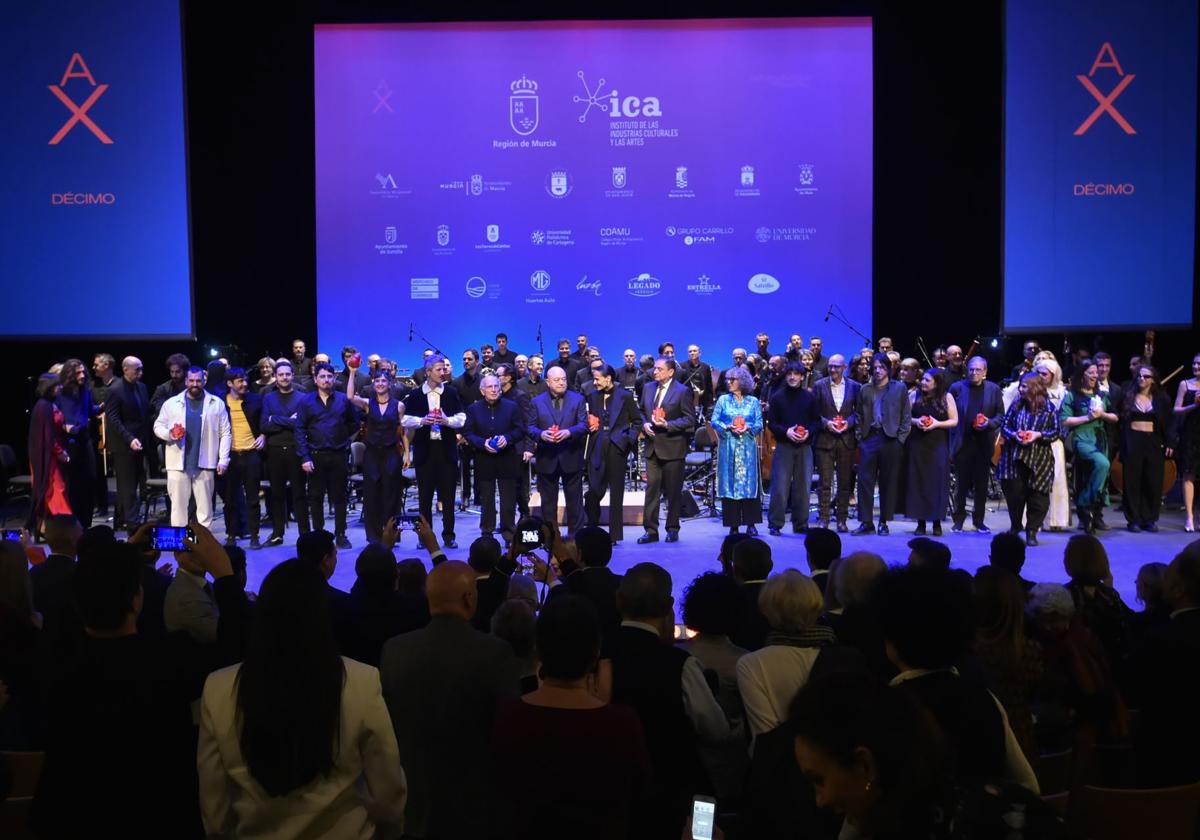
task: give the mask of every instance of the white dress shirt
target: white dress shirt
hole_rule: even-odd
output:
[[[844,378],[840,383],[836,383],[831,379],[829,384],[833,402],[839,413],[842,411],[844,403],[846,386]]]
[[[421,386],[422,392],[426,395],[429,413],[441,409],[440,400],[445,387],[444,383],[432,388],[427,379]],[[439,426],[455,429],[461,429],[465,424],[466,416],[464,411],[447,417]],[[407,429],[418,429],[422,424],[423,417],[419,416],[406,414],[402,420],[402,426]],[[440,432],[431,429],[431,440],[441,440]]]

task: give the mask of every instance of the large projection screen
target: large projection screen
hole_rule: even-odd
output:
[[[699,342],[717,363],[735,346],[753,346],[755,332],[763,328],[781,349],[791,332],[822,335],[827,353],[858,348],[863,342],[828,313],[831,307],[867,336],[871,333],[872,33],[870,19],[818,19],[366,25],[320,25],[315,30],[318,336],[321,349],[334,355],[345,344],[395,357],[404,368],[420,358],[421,343],[410,344],[409,324],[448,354],[489,342],[503,330],[517,352],[534,353],[539,329],[551,356],[555,339],[585,331],[611,362],[627,347],[652,353],[661,341]]]

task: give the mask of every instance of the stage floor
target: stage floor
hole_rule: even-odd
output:
[[[684,588],[697,574],[720,569],[716,554],[726,530],[718,519],[700,518],[683,522],[679,543],[660,542],[643,546],[635,542],[642,532],[639,526],[625,526],[626,539],[615,548],[611,567],[619,574],[637,562],[652,561],[664,566],[671,575],[678,610]],[[1132,609],[1141,610],[1135,596],[1135,581],[1138,569],[1145,563],[1156,561],[1167,563],[1197,535],[1183,532],[1183,511],[1164,511],[1159,534],[1126,532],[1122,515],[1114,509],[1105,515],[1113,530],[1099,534],[1108,552],[1116,587]],[[892,523],[889,537],[843,535],[843,554],[862,549],[880,554],[889,565],[905,563],[915,523],[901,518]],[[1071,531],[1039,534],[1040,546],[1028,549],[1024,577],[1038,582],[1066,582],[1061,555]],[[952,551],[952,566],[972,572],[986,564],[991,536],[974,533],[952,534],[945,522],[946,533],[942,540]],[[765,521],[760,527],[760,535],[772,546],[775,571],[792,567],[808,573],[802,535],[792,535],[789,524],[780,538],[767,536]],[[266,573],[276,564],[294,555],[295,525],[290,524],[283,546],[248,552],[248,588],[255,591]],[[357,512],[352,511],[348,536],[354,548],[340,551],[338,566],[332,580],[334,586],[348,591],[355,579],[354,561],[366,540]],[[456,515],[458,549],[446,551],[449,558],[466,560],[468,546],[479,534],[477,512]],[[418,547],[412,532],[404,532],[395,552],[398,559],[417,556],[428,563],[428,554]],[[1009,525],[1006,512],[988,513],[986,520],[993,533]],[[223,523],[219,516],[213,532],[223,540]],[[269,533],[269,526],[263,528],[264,539]]]

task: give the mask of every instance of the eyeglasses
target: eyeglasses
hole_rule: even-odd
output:
[[[1154,376],[1147,374],[1140,374],[1136,377],[1139,379],[1143,379],[1152,380]]]

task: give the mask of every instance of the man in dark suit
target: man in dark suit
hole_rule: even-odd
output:
[[[772,552],[768,542],[755,538],[749,538],[734,545],[732,563],[733,575],[740,587],[743,596],[744,608],[741,626],[735,632],[730,634],[730,640],[736,645],[750,651],[757,650],[766,645],[766,640],[770,627],[758,604],[759,595],[773,568]]]
[[[887,523],[894,513],[902,448],[911,428],[911,404],[904,384],[891,379],[891,361],[885,353],[878,352],[872,358],[872,380],[860,389],[856,410],[859,420],[855,430],[862,449],[858,475],[858,507],[860,523],[853,535],[876,533],[873,517],[873,499],[877,479],[880,487],[880,518],[878,533],[886,536],[889,532]]]
[[[636,446],[637,436],[636,426],[639,416],[633,395],[615,385],[615,372],[611,365],[604,364],[593,372],[594,390],[587,395],[587,413],[590,434],[586,446],[588,481],[589,487],[584,499],[588,524],[594,526],[600,525],[600,502],[607,490],[609,496],[609,532],[612,543],[619,543],[623,538],[623,496],[629,451]]]
[[[501,398],[514,402],[518,407],[518,415],[521,419],[523,426],[527,424],[531,408],[531,397],[518,386],[518,376],[515,367],[506,363],[498,366],[496,372],[501,382]],[[533,458],[536,442],[529,439],[527,435],[523,435],[518,447],[520,458],[517,474],[516,497],[517,512],[522,516],[527,516],[529,512],[530,477],[528,464]]]
[[[974,505],[972,517],[975,530],[987,534],[989,530],[984,521],[991,461],[999,428],[1004,416],[1003,396],[999,385],[987,380],[987,362],[982,357],[974,356],[967,362],[966,377],[950,386],[948,395],[954,399],[958,411],[959,423],[951,430],[950,449],[955,471],[958,478],[952,514],[954,531],[962,532],[966,514],[965,504],[968,493],[973,496]]]
[[[812,443],[817,433],[818,417],[816,399],[803,386],[805,370],[801,362],[786,362],[783,384],[771,392],[766,420],[776,442],[770,481],[771,497],[768,518],[769,531],[772,536],[779,536],[790,507],[793,534],[807,529],[810,515],[811,480],[813,469]]]
[[[562,585],[552,587],[551,594],[570,592],[586,599],[595,607],[600,623],[602,637],[601,658],[610,658],[612,645],[621,621],[616,599],[621,577],[609,569],[612,553],[613,542],[609,533],[599,526],[589,525],[580,529],[575,535],[574,540],[579,553],[580,567],[569,572],[562,581]]]
[[[858,418],[856,411],[861,385],[846,377],[846,361],[843,355],[836,354],[827,359],[828,376],[818,380],[813,387],[821,428],[813,445],[819,478],[819,501],[818,528],[829,527],[832,489],[835,475],[837,480],[836,520],[838,533],[848,532],[847,520],[854,466],[853,457],[857,442],[856,429]]]
[[[676,380],[688,387],[698,396],[700,409],[706,416],[710,416],[715,399],[715,389],[711,367],[701,360],[701,351],[699,345],[693,344],[688,346],[688,359],[678,365],[675,376]]]
[[[477,604],[475,613],[471,620],[472,625],[481,632],[490,634],[492,618],[499,607],[507,598],[510,576],[502,567],[503,553],[501,545],[494,537],[485,534],[470,544],[468,555],[468,564],[476,574]]]
[[[829,358],[823,355],[822,351],[823,347],[823,342],[821,338],[817,336],[810,336],[809,348],[813,355],[813,375],[817,377],[823,377],[828,375],[828,366]]]
[[[151,407],[147,388],[141,381],[143,366],[138,358],[131,356],[122,361],[122,379],[114,380],[104,403],[107,424],[106,445],[113,460],[117,486],[118,516],[113,520],[116,527],[122,522],[132,530],[139,522],[139,491],[145,479],[145,447],[156,445],[151,426]]]
[[[567,373],[556,365],[546,372],[548,391],[532,400],[527,432],[537,443],[535,467],[542,517],[545,522],[557,524],[558,484],[562,480],[569,533],[574,533],[582,524],[583,514],[582,493],[583,449],[588,427],[584,398],[577,393],[567,391]]]
[[[337,549],[334,536],[324,529],[315,529],[299,536],[296,543],[296,557],[317,567],[327,582],[327,596],[329,609],[339,643],[344,642],[348,635],[352,633],[352,612],[349,594],[328,583],[336,570],[338,560]]]
[[[464,409],[481,398],[481,369],[479,361],[479,352],[473,348],[467,348],[462,355],[463,373],[450,382],[458,393],[461,404]],[[459,465],[461,480],[461,505],[459,509],[465,511],[472,495],[474,484],[472,479],[474,462],[474,451],[469,447],[463,446],[459,454]]]
[[[642,429],[647,438],[645,452],[647,467],[647,482],[643,516],[645,532],[638,540],[639,545],[658,541],[660,498],[665,493],[667,500],[667,542],[678,541],[683,482],[683,464],[696,423],[696,417],[692,391],[674,380],[676,364],[673,358],[660,357],[654,361],[653,382],[645,385],[642,396]]]
[[[473,449],[477,500],[481,507],[480,531],[484,536],[491,536],[496,528],[496,492],[499,485],[500,507],[500,530],[506,544],[511,542],[515,524],[516,488],[518,473],[523,468],[520,445],[524,437],[525,420],[516,402],[501,399],[501,381],[495,374],[487,374],[481,380],[481,399],[467,407],[463,434]]]
[[[419,511],[428,523],[433,523],[433,498],[435,491],[442,506],[443,542],[446,548],[457,548],[454,530],[454,495],[457,478],[458,456],[455,431],[465,426],[466,416],[458,391],[446,382],[449,372],[445,357],[433,353],[425,362],[425,377],[421,387],[410,392],[404,399],[405,415],[403,419],[404,428],[415,430],[412,442],[412,459],[417,475]]]
[[[425,584],[431,617],[428,627],[394,637],[383,646],[380,671],[382,688],[404,761],[408,787],[405,833],[414,838],[490,837],[496,809],[491,736],[497,705],[519,696],[519,665],[506,641],[477,631],[471,625],[478,599],[476,572],[464,562],[446,561],[435,566]]]

